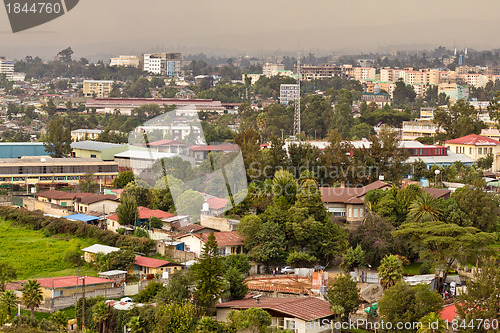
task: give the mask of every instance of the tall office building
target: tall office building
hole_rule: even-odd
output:
[[[120,55],[119,57],[113,58],[110,59],[110,66],[134,67],[137,68],[139,67],[140,61],[138,57],[134,56],[124,55]]]
[[[181,62],[182,60],[181,53],[156,53],[154,54],[144,54],[143,59],[143,70],[150,73],[170,77],[177,77],[181,76]]]

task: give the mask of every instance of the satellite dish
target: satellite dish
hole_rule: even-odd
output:
[[[44,157],[43,157],[39,160],[43,163],[47,161],[48,160]]]

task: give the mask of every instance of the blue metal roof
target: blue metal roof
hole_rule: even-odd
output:
[[[91,222],[96,221],[100,219],[100,217],[90,216],[91,215],[77,214],[72,214],[74,215],[65,216],[66,219],[75,220],[85,222]]]

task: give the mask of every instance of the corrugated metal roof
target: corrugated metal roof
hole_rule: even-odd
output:
[[[100,244],[95,244],[86,248],[82,249],[82,251],[92,253],[100,253],[107,254],[115,251],[119,251],[120,249],[116,247],[109,246]]]
[[[100,151],[115,148],[122,147],[126,146],[122,144],[117,144],[104,142],[92,141],[86,140],[88,141],[83,141],[75,142],[71,143],[71,148],[75,149],[79,149],[95,151]]]

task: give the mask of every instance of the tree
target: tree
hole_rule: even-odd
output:
[[[5,290],[5,284],[17,278],[17,272],[14,267],[13,267],[9,264],[6,262],[0,262],[0,292]]]
[[[368,139],[374,135],[375,135],[375,131],[373,127],[373,126],[370,125],[365,123],[361,123],[354,126],[349,130],[349,135],[351,139],[356,140],[360,140],[364,138]]]
[[[440,201],[434,197],[427,193],[423,193],[423,194],[415,199],[410,206],[409,216],[416,222],[436,221],[440,220],[443,212]]]
[[[447,330],[446,324],[444,320],[440,319],[440,315],[438,313],[434,312],[430,312],[430,313],[426,315],[419,320],[420,325],[421,323],[421,328],[417,329],[417,333],[445,333]]]
[[[243,274],[247,274],[249,271],[251,267],[247,254],[240,253],[238,254],[232,254],[225,257],[224,256],[224,261],[225,269],[226,271],[232,267],[236,268],[239,272]]]
[[[302,267],[311,267],[315,263],[317,262],[317,258],[305,252],[293,251],[288,254],[287,261],[286,261],[288,266],[289,265],[295,268]]]
[[[8,318],[11,318],[11,308],[15,307],[17,299],[16,294],[15,296],[14,291],[10,290],[3,292],[0,297],[0,304],[7,309],[7,312]]]
[[[467,214],[472,224],[472,226],[486,232],[493,232],[495,229],[499,221],[499,215],[500,211],[498,201],[493,194],[484,191],[480,188],[473,188],[466,186],[454,192],[452,197],[457,203],[461,210]]]
[[[251,308],[244,310],[231,310],[228,314],[227,318],[230,326],[232,328],[237,332],[249,332],[253,333],[266,332],[268,327],[271,325],[271,316],[268,312],[263,309],[259,308]]]
[[[142,290],[137,295],[137,296],[133,299],[139,303],[148,303],[152,301],[158,294],[160,292],[165,288],[161,282],[151,282]]]
[[[500,269],[496,263],[491,262],[481,268],[475,278],[469,281],[467,287],[467,293],[460,294],[456,303],[457,311],[461,319],[464,319],[467,323],[471,321],[478,322],[481,320],[489,321],[490,326],[493,320],[500,321],[500,315],[499,307],[500,301]],[[473,328],[474,329],[467,328],[462,331],[466,332],[489,332],[484,325],[480,325]]]
[[[361,302],[359,295],[359,290],[357,287],[357,283],[353,281],[349,274],[343,274],[337,276],[332,284],[331,283],[328,289],[327,298],[330,303],[332,307],[342,308],[342,319],[345,323],[349,320],[349,316],[357,311]]]
[[[93,179],[94,176],[91,174],[86,174],[85,176],[81,177],[80,178],[79,183],[79,187],[82,192],[87,193],[95,193],[99,187],[99,183],[98,185]]]
[[[111,309],[108,304],[105,303],[105,301],[100,301],[93,306],[92,311],[93,316],[93,320],[98,323],[98,333],[105,333],[107,332],[107,328],[106,323],[108,319],[111,315],[112,314]]]
[[[416,97],[416,93],[411,85],[406,85],[401,78],[400,80],[396,82],[396,86],[393,92],[393,104],[398,106],[403,107],[410,103],[414,102]]]
[[[59,60],[67,64],[70,64],[72,61],[72,54],[74,53],[70,46],[69,47],[65,49],[60,51],[57,55],[59,58]]]
[[[60,158],[66,156],[70,154],[72,150],[71,145],[71,133],[69,128],[64,126],[62,117],[57,117],[57,118],[50,120],[47,127],[47,131],[43,139],[45,150],[49,155],[55,158]]]
[[[189,189],[181,194],[181,195],[177,197],[176,204],[176,210],[178,214],[182,214],[191,216],[192,220],[196,223],[199,219],[202,206],[205,201],[203,197],[199,192]]]
[[[479,111],[474,108],[475,107],[462,99],[453,104],[449,103],[448,104],[447,110],[439,109],[434,112],[434,117],[433,122],[439,126],[444,130],[444,133],[438,133],[437,135],[439,139],[443,140],[453,139],[471,134],[479,134],[483,128],[487,128],[483,121],[479,117]]]
[[[386,290],[383,297],[378,303],[380,318],[386,322],[392,322],[392,329],[387,332],[416,332],[412,329],[400,329],[396,330],[397,323],[408,323],[418,322],[420,318],[431,312],[440,312],[443,305],[443,299],[437,291],[431,291],[426,285],[419,285],[412,287],[404,282],[400,282]]]
[[[342,266],[346,271],[350,271],[353,269],[358,269],[364,267],[365,263],[365,254],[363,250],[359,244],[355,248],[349,247],[343,257]]]
[[[42,291],[39,283],[35,280],[29,280],[23,284],[22,291],[22,302],[31,312],[31,317],[34,318],[34,309],[39,307],[43,299]]]
[[[248,292],[248,288],[246,282],[246,278],[238,269],[234,267],[230,267],[224,275],[224,277],[228,285],[227,292],[228,296],[230,300],[238,300],[242,299],[246,296]]]
[[[49,316],[50,321],[54,322],[60,329],[64,331],[67,328],[68,324],[68,318],[65,313],[59,310],[51,314],[50,318]]]
[[[221,278],[223,275],[223,265],[218,253],[218,246],[213,232],[212,232],[205,243],[198,263],[195,267],[195,274],[197,282],[194,297],[199,305],[209,312],[213,311],[213,307],[221,292]]]
[[[126,185],[134,181],[135,179],[133,171],[129,170],[126,171],[118,172],[118,176],[113,180],[113,186],[116,188],[121,189],[126,187]]]
[[[200,309],[191,303],[182,303],[178,304],[171,304],[160,306],[155,313],[155,318],[157,323],[155,333],[192,333],[195,329],[200,313]]]
[[[445,281],[449,271],[454,263],[461,260],[464,261],[471,260],[471,256],[477,258],[483,253],[487,246],[493,243],[496,238],[494,234],[486,233],[472,227],[462,227],[452,223],[447,223],[436,221],[431,222],[411,223],[403,224],[400,229],[393,232],[394,235],[408,241],[410,246],[418,253],[422,259],[427,259],[433,261],[443,270],[444,274],[443,281]]]
[[[178,303],[182,303],[187,299],[191,299],[191,287],[193,283],[194,278],[192,270],[182,271],[177,272],[171,276],[168,282],[167,286],[159,291],[155,298],[155,302],[161,304]]]
[[[401,280],[403,275],[403,265],[401,261],[397,256],[393,255],[389,255],[382,259],[380,266],[378,268],[378,272],[381,284],[384,290],[385,290],[393,286]]]
[[[135,226],[139,217],[138,209],[137,208],[137,204],[134,198],[126,194],[127,195],[122,195],[120,204],[117,208],[116,212],[118,217],[118,224],[125,226],[130,225]]]
[[[145,330],[143,321],[140,316],[134,316],[130,318],[130,320],[127,325],[133,333],[143,333]]]

